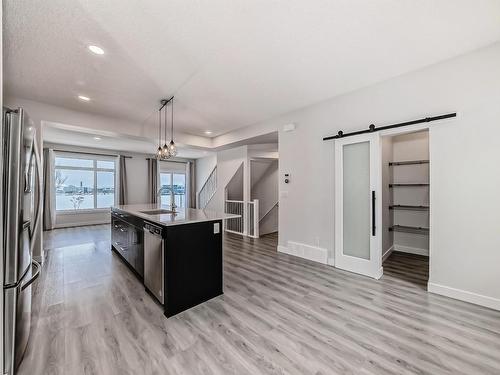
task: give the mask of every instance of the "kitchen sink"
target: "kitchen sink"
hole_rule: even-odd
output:
[[[168,214],[170,214],[174,213],[173,211],[165,209],[157,209],[153,210],[139,211],[139,212],[150,215]]]

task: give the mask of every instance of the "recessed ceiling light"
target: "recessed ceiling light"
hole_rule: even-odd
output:
[[[96,137],[98,136],[94,137],[93,136],[94,140],[99,141],[101,140],[101,137]]]
[[[212,133],[213,132],[208,130],[206,131],[205,132],[206,135],[211,135]]]
[[[104,50],[101,48],[97,46],[93,45],[89,45],[88,48],[89,50],[95,54],[99,55],[103,55],[104,54]]]
[[[79,94],[78,98],[83,101],[90,101],[90,98],[86,96],[80,95]]]

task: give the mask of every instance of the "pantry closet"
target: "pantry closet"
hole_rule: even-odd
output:
[[[430,186],[429,175],[430,162],[429,155],[429,139],[427,130],[398,135],[381,137],[382,155],[381,159],[382,165],[382,247],[384,271],[400,277],[406,280],[410,279],[426,285],[428,277],[429,251],[429,214],[430,210],[429,193]]]

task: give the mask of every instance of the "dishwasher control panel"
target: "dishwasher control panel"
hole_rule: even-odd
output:
[[[152,234],[153,234],[161,236],[162,234],[162,228],[153,224],[145,222],[144,225],[144,230],[148,231]]]

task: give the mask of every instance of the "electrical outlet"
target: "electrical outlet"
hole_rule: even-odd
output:
[[[214,234],[216,234],[220,233],[220,224],[218,223],[214,223]]]

